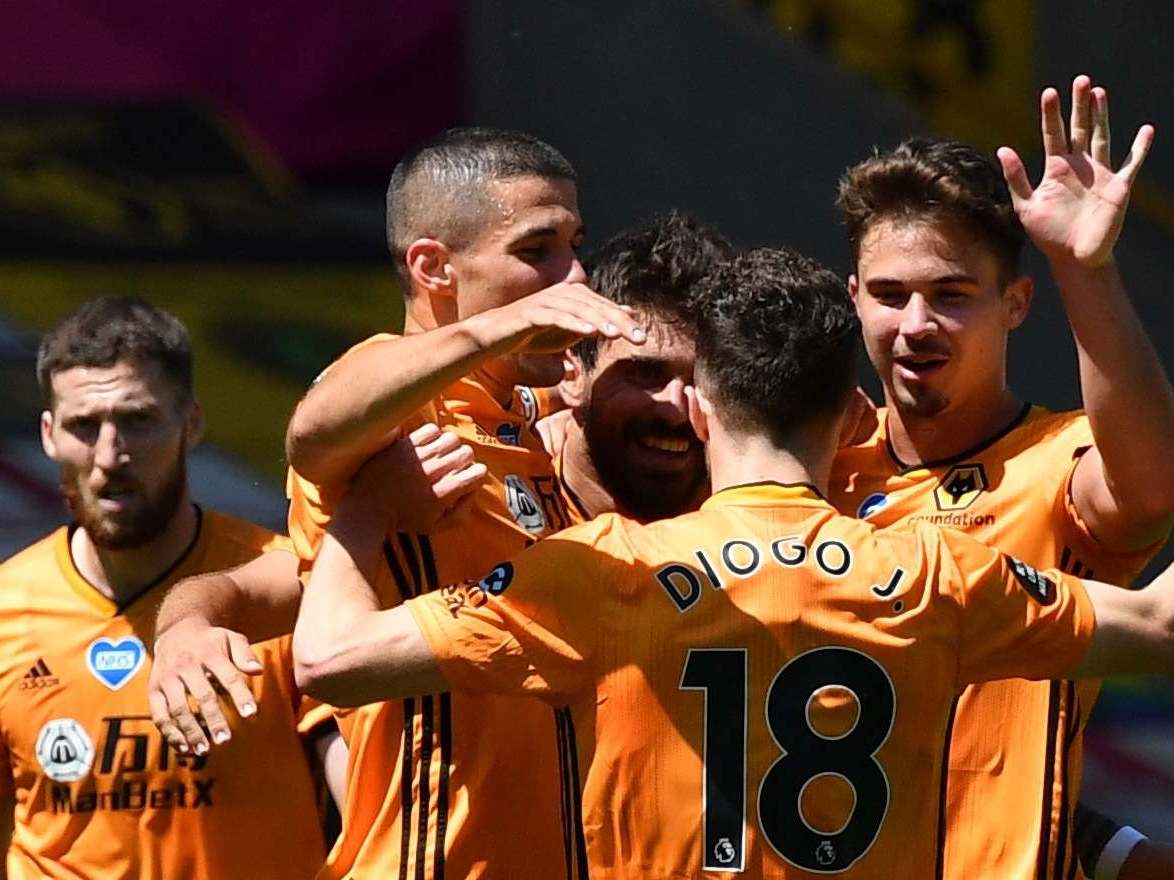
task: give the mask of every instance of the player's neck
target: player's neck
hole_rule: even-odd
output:
[[[604,487],[592,460],[582,428],[575,418],[570,418],[567,423],[566,433],[561,451],[562,459],[562,476],[567,486],[576,496],[589,516],[595,517],[601,514],[616,511],[618,507],[613,497]]]
[[[907,465],[948,460],[980,447],[1007,429],[1023,410],[1023,402],[1005,385],[989,399],[967,401],[949,405],[946,409],[932,416],[920,416],[887,400],[886,425],[887,436],[893,452],[899,461]]]
[[[71,557],[79,573],[102,594],[121,606],[158,580],[179,561],[195,541],[199,527],[199,513],[185,492],[185,497],[177,509],[166,529],[156,538],[144,545],[125,549],[108,549],[97,546],[83,528],[75,529],[70,546]]]
[[[712,428],[706,449],[712,489],[714,493],[730,487],[766,482],[785,484],[809,484],[826,495],[832,459],[836,448],[834,436],[797,438],[787,443],[786,448],[779,448],[768,438],[762,435],[725,434],[721,428]]]

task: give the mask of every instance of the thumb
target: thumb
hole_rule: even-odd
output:
[[[262,665],[246,638],[241,633],[230,633],[228,637],[229,651],[231,662],[241,671],[250,675],[259,674],[262,670]]]

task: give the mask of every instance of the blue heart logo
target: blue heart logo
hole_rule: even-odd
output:
[[[100,638],[91,643],[87,651],[86,660],[90,672],[101,682],[112,690],[119,690],[131,679],[143,664],[146,654],[143,644],[137,637],[128,636],[116,643],[106,638]]]

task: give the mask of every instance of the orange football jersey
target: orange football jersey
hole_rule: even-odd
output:
[[[314,785],[297,727],[299,706],[288,637],[255,646],[265,671],[247,680],[257,700],[258,715],[235,726],[233,739],[205,756],[182,755],[169,748],[152,723],[147,697],[155,619],[166,586],[181,578],[240,565],[282,539],[243,520],[203,511],[197,540],[169,573],[125,607],[118,607],[89,584],[74,567],[69,548],[71,529],[63,527],[0,565],[0,641],[6,646],[0,669],[0,784],[15,796],[15,826],[7,863],[9,878],[93,878],[97,880],[225,880],[229,878],[290,878],[314,876],[325,856]]]
[[[1094,444],[1087,418],[1080,412],[1054,413],[1038,407],[1025,407],[1017,422],[981,447],[945,462],[908,468],[896,459],[887,440],[885,409],[878,413],[879,428],[867,443],[841,451],[832,469],[831,500],[844,513],[860,516],[879,526],[924,522],[953,527],[1040,568],[1054,568],[1111,583],[1130,584],[1154,552],[1119,554],[1106,551],[1082,523],[1070,498],[1069,486],[1077,461]],[[967,689],[959,703],[950,754],[946,877],[960,879],[986,876],[1022,880],[1076,876],[1080,869],[1072,840],[1072,815],[1079,793],[1082,762],[1081,733],[1094,704],[1099,684],[1011,680],[983,684]]]
[[[348,786],[342,834],[330,856],[323,877],[503,878],[564,876],[569,833],[561,816],[560,751],[554,712],[534,701],[493,695],[445,693],[375,704],[339,713],[339,723],[349,747]],[[549,456],[532,428],[539,411],[530,389],[515,389],[509,406],[504,409],[487,389],[487,378],[477,373],[454,383],[405,425],[405,432],[428,420],[458,435],[487,467],[490,476],[477,492],[469,517],[460,527],[429,534],[389,533],[383,550],[387,565],[375,589],[388,607],[444,584],[480,575],[497,561],[579,520],[564,497]],[[292,471],[287,485],[291,499],[289,530],[303,561],[315,557],[333,502]]]
[[[957,533],[925,527],[887,532],[838,513],[810,487],[757,484],[719,491],[698,512],[641,527],[612,513],[545,540],[473,580],[412,600],[407,604],[453,688],[535,695],[563,709],[562,736],[578,748],[567,769],[573,791],[582,776],[582,825],[592,878],[686,878],[736,872],[751,878],[790,878],[849,872],[858,877],[931,878],[941,859],[939,816],[946,744],[955,700],[965,683],[1014,674],[1048,676],[1071,669],[1085,653],[1094,626],[1093,609],[1079,580],[1054,572],[1042,573]]]

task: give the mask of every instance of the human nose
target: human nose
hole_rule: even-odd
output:
[[[679,377],[674,377],[653,396],[656,406],[657,415],[667,421],[677,424],[688,422],[688,399],[685,388],[689,384]]]
[[[568,283],[586,283],[587,276],[581,262],[577,256],[573,256],[566,277],[564,281]]]
[[[935,332],[938,328],[936,316],[923,294],[914,292],[908,299],[903,310],[900,325],[901,335],[913,337],[921,337]]]
[[[95,445],[94,463],[96,467],[108,471],[115,470],[125,463],[127,455],[124,439],[113,421],[107,421],[102,424],[99,430]]]

